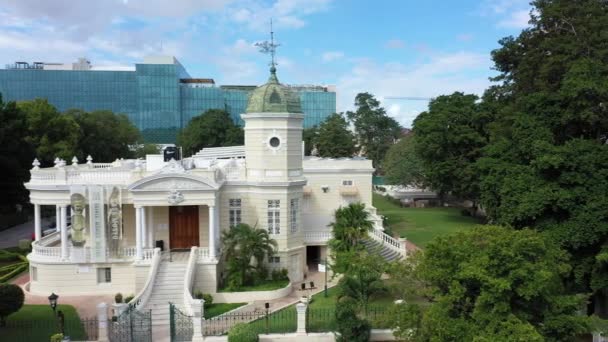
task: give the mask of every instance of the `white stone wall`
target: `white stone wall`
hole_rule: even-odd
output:
[[[102,294],[114,294],[119,292],[125,295],[136,293],[137,273],[133,265],[128,263],[101,264],[42,264],[31,261],[31,267],[37,267],[37,280],[30,283],[30,290],[33,294],[42,295],[47,295],[53,292],[59,295]],[[97,268],[102,267],[111,267],[112,276],[111,283],[98,283],[97,274]]]
[[[194,276],[194,280],[193,291],[200,291],[204,293],[216,294],[217,288],[218,272],[215,264],[197,264]]]

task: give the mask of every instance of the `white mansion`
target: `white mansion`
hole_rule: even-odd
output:
[[[75,158],[70,166],[58,159],[54,167],[40,168],[36,160],[27,186],[35,212],[35,240],[30,256],[30,293],[45,295],[55,292],[60,295],[107,294],[135,294],[138,308],[153,308],[170,300],[188,308],[193,289],[215,295],[218,302],[231,300],[218,294],[218,282],[223,273],[220,233],[241,222],[267,230],[278,243],[277,255],[269,261],[269,268],[286,268],[292,283],[302,281],[312,265],[318,264],[327,254],[327,243],[331,236],[330,223],[337,208],[354,201],[364,202],[377,226],[371,238],[400,253],[405,253],[403,243],[383,234],[381,221],[372,205],[372,162],[363,158],[328,159],[303,156],[302,115],[298,97],[279,83],[272,67],[269,81],[255,90],[242,117],[245,122],[245,146],[206,148],[188,158],[165,162],[162,155],[148,155],[145,160],[118,160],[113,163],[94,163],[91,158],[80,164]],[[57,211],[57,231],[42,237],[40,206],[54,206]],[[181,250],[183,258],[168,258],[169,252]]]

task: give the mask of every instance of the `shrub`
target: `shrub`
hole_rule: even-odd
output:
[[[0,284],[0,326],[6,326],[5,318],[9,315],[13,313],[18,311],[23,306],[24,300],[24,294],[22,289],[18,285],[10,284]]]
[[[115,296],[115,303],[119,304],[122,303],[123,303],[123,295],[121,293],[117,293]]]
[[[256,272],[253,275],[253,283],[255,284],[259,284],[265,282],[269,277],[269,272],[267,268],[261,265],[256,268]]]
[[[31,245],[32,241],[29,239],[22,239],[18,241],[18,247],[19,249],[24,251],[28,251],[31,249]]]
[[[129,303],[134,299],[134,295],[130,294],[132,295],[127,296],[124,300],[125,303]]]
[[[336,332],[337,332],[336,341],[341,342],[367,342],[370,338],[371,326],[368,321],[361,319],[357,316],[355,305],[352,300],[344,300],[337,303],[335,311],[335,315],[337,327]]]
[[[258,335],[251,325],[244,323],[238,323],[229,330],[228,337],[228,342],[255,342],[259,341]]]
[[[56,333],[50,337],[50,342],[59,342],[63,341],[63,334],[59,333]]]
[[[0,250],[0,261],[16,261],[20,260],[19,255],[16,253],[9,252],[4,250]]]
[[[201,299],[205,300],[204,301],[204,307],[206,308],[213,304],[213,298],[211,294],[201,294]]]

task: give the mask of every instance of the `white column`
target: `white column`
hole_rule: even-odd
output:
[[[297,321],[297,327],[296,334],[300,335],[302,334],[306,334],[306,317],[307,305],[303,303],[298,303],[297,305],[296,303]]]
[[[61,227],[61,217],[60,206],[58,205],[56,205],[56,231],[59,232]]]
[[[147,228],[147,247],[149,248],[153,248],[154,246],[154,232],[153,215],[153,211],[154,207],[149,207],[146,212],[147,214],[146,224]]]
[[[146,207],[142,206],[141,211],[141,223],[142,221],[141,230],[141,241],[142,249],[146,247],[147,243],[147,212]]]
[[[67,205],[60,205],[60,221],[61,225],[60,229],[61,245],[61,259],[66,260],[69,258],[68,253],[68,242],[67,221],[66,217],[67,213]]]
[[[202,323],[204,324],[204,300],[193,299],[191,303],[190,303],[193,314],[192,318],[193,328],[193,333],[192,342],[200,342],[204,341]]]
[[[140,206],[135,206],[135,222],[136,244],[136,260],[141,260],[143,256],[142,241],[141,230],[142,232],[142,207]]]
[[[216,236],[215,238],[216,233],[215,224],[216,226],[215,206],[210,205],[209,208],[209,214],[208,212],[209,220],[209,256],[214,259],[216,256]]]
[[[220,248],[220,240],[221,236],[220,231],[220,224],[219,205],[215,207],[215,211],[214,209],[215,215],[215,222],[214,220],[216,234],[215,235],[215,242],[216,254],[217,254]]]
[[[98,341],[103,342],[108,341],[108,323],[107,304],[104,302],[97,304],[98,331]]]
[[[40,205],[38,204],[34,204],[34,215],[35,235],[35,241],[39,241],[42,236],[41,224],[40,209]]]

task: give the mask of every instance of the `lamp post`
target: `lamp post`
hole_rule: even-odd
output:
[[[324,293],[324,297],[328,298],[328,292],[327,279],[328,269],[327,256],[324,260],[325,270],[325,276]]]
[[[61,334],[65,336],[64,325],[64,315],[62,311],[61,310],[57,311],[57,301],[59,297],[59,296],[54,293],[52,293],[48,298],[49,302],[54,314],[58,321]]]
[[[60,297],[54,293],[53,293],[48,297],[49,303],[53,311],[54,315],[56,315],[57,299]]]

